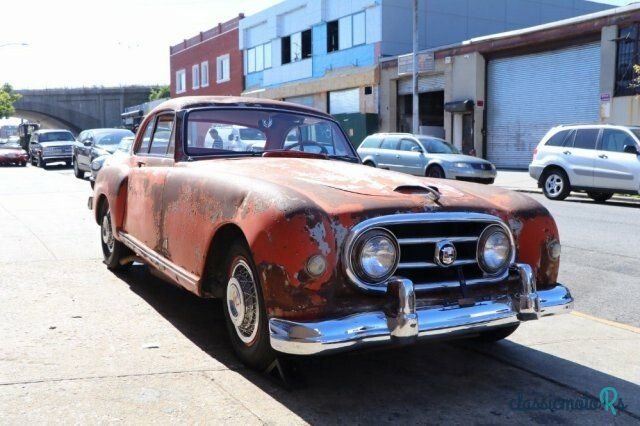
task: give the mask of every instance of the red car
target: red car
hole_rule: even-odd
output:
[[[23,167],[27,164],[29,157],[27,153],[19,144],[15,143],[7,143],[0,146],[0,165],[6,166],[11,165],[18,165]]]
[[[143,120],[133,144],[132,155],[109,161],[99,173],[89,204],[101,229],[102,250],[107,268],[120,269],[136,260],[146,263],[153,273],[202,297],[220,298],[223,302],[226,324],[234,350],[242,361],[253,368],[265,368],[281,353],[311,355],[368,346],[473,336],[486,340],[499,340],[511,334],[522,322],[569,311],[574,301],[568,289],[557,282],[560,252],[559,234],[553,219],[543,206],[523,194],[477,184],[414,176],[364,166],[339,125],[330,115],[299,105],[250,98],[184,97],[162,103]],[[238,150],[221,136],[235,128],[250,129],[253,143]]]

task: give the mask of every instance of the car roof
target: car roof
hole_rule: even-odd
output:
[[[151,111],[152,114],[164,110],[171,110],[175,111],[200,107],[210,107],[214,106],[223,107],[252,107],[275,108],[287,109],[291,111],[319,115],[334,120],[332,116],[317,109],[298,104],[267,99],[246,97],[228,96],[187,96],[170,99],[164,102],[159,105]]]
[[[40,129],[42,130],[38,130],[35,132],[33,133],[39,133],[39,134],[55,132],[66,132],[73,133],[69,130],[65,129]]]
[[[592,128],[601,128],[622,129],[640,129],[639,126],[626,125],[608,124],[570,124],[566,125],[562,124],[557,126],[553,127],[553,129],[561,130],[562,129],[569,129]]]

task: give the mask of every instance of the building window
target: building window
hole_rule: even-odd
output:
[[[225,82],[230,80],[230,59],[229,54],[227,54],[217,58],[217,83]],[[255,66],[255,59],[254,64]]]
[[[330,52],[341,50],[366,43],[366,16],[364,11],[356,14],[343,17],[338,20],[327,23],[327,51]]]
[[[177,94],[182,93],[186,91],[186,71],[185,69],[181,69],[176,72],[176,92]]]
[[[311,29],[296,33],[289,36],[284,37],[281,39],[282,47],[282,64],[286,64],[292,62],[296,62],[311,57],[312,53],[312,46]]]
[[[194,90],[199,88],[200,84],[199,73],[199,65],[193,65],[192,68],[192,87]]]
[[[615,96],[626,96],[633,95],[640,92],[640,88],[635,80],[640,76],[634,72],[634,65],[640,64],[640,53],[638,37],[638,24],[633,26],[622,28],[619,31],[617,50],[616,79],[615,92]]]
[[[272,64],[271,54],[272,54],[271,46],[271,42],[270,42],[251,48],[246,51],[246,58],[245,62],[246,66],[246,74],[250,73],[257,72],[261,71],[265,69],[271,68]]]
[[[208,87],[209,85],[209,66],[208,61],[205,61],[200,64],[200,67],[201,87]]]

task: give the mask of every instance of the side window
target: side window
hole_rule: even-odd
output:
[[[617,152],[624,152],[624,145],[636,145],[634,139],[629,135],[625,132],[619,130],[609,129],[604,129],[600,149],[604,151]]]
[[[365,139],[361,145],[361,147],[366,148],[378,148],[380,145],[381,139],[380,139],[376,137],[369,137]]]
[[[382,149],[390,150],[394,150],[397,149],[398,139],[393,137],[386,137],[383,141],[380,147]]]
[[[566,139],[568,139],[570,132],[569,130],[566,130],[558,132],[549,139],[545,144],[545,146],[554,146],[558,147],[565,146],[564,144]]]
[[[598,135],[600,129],[577,129],[574,141],[574,148],[587,149],[595,149]]]
[[[407,139],[401,139],[400,144],[400,148],[398,148],[402,151],[412,151],[416,152],[419,148],[418,144],[411,140]]]
[[[148,153],[151,139],[151,136],[154,128],[155,120],[152,120],[147,126],[144,132],[142,142],[140,146],[136,152],[136,154],[144,154]]]
[[[149,154],[160,155],[164,155],[167,153],[172,133],[174,120],[174,117],[172,113],[171,115],[162,115],[158,117],[154,132],[151,141],[151,146],[149,150]]]

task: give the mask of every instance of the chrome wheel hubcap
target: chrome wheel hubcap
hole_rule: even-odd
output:
[[[552,174],[547,177],[545,184],[545,188],[548,194],[552,196],[558,196],[562,192],[564,187],[564,183],[563,178],[556,174]]]
[[[104,245],[108,250],[109,254],[113,251],[114,245],[114,239],[112,230],[111,225],[110,212],[108,209],[103,217],[101,229],[102,241]]]
[[[258,330],[259,316],[258,296],[255,279],[248,264],[243,260],[239,260],[234,266],[229,280],[227,285],[226,300],[228,311],[231,321],[238,336],[244,343],[251,343],[255,338]]]

